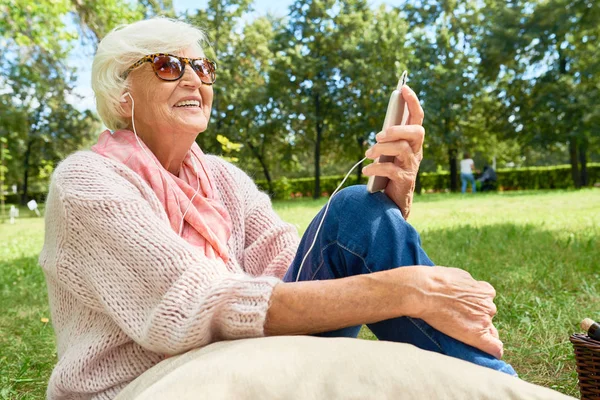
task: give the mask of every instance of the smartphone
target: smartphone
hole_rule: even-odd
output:
[[[386,130],[388,127],[396,125],[404,125],[407,123],[408,115],[408,108],[406,102],[402,96],[402,90],[406,82],[406,71],[405,71],[399,81],[396,89],[395,89],[390,97],[382,129],[382,131]],[[389,178],[380,176],[370,176],[367,185],[368,192],[373,193],[384,190],[389,182]],[[394,156],[388,156],[382,155],[374,162],[394,162]]]

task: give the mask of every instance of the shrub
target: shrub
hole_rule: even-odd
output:
[[[38,203],[44,203],[46,199],[47,192],[30,192],[27,198],[27,202],[33,199]],[[13,194],[15,193],[5,194],[5,203],[10,204],[20,204],[21,198],[21,193]]]
[[[497,172],[499,190],[552,189],[564,189],[574,187],[571,175],[571,168],[568,164],[559,166],[500,169]],[[303,178],[291,179],[283,178],[274,182],[274,192],[271,198],[278,199],[286,199],[298,197],[311,197],[314,189],[314,178]],[[425,172],[420,174],[421,185],[424,191],[443,191],[450,188],[450,172],[432,173]],[[321,191],[330,195],[344,177],[340,176],[321,176]],[[590,186],[600,181],[600,163],[589,163],[587,167]],[[343,186],[358,184],[356,175],[351,175]],[[256,180],[257,184],[261,190],[268,191],[267,181],[263,180]],[[363,176],[360,183],[365,185],[368,178]]]

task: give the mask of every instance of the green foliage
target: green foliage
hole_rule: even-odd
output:
[[[228,122],[229,117],[235,116],[234,106],[235,100],[234,91],[237,85],[233,77],[240,67],[239,63],[243,61],[234,52],[235,45],[238,41],[235,29],[243,14],[250,12],[251,0],[209,0],[206,8],[197,10],[194,14],[185,16],[188,22],[200,28],[206,32],[210,43],[205,49],[207,56],[216,60],[218,66],[217,75],[217,83],[213,87],[212,121],[211,134],[200,134],[196,142],[206,151],[218,154],[222,151],[220,143],[216,139],[216,135],[222,135],[237,143],[236,137],[231,133],[233,124]]]
[[[528,190],[551,189],[565,189],[574,187],[572,179],[570,166],[566,165],[561,166],[539,167],[533,167],[502,169],[497,170],[499,190]],[[421,173],[420,176],[422,186],[424,190],[439,191],[447,190],[450,186],[450,179],[448,171],[439,173]],[[600,164],[596,163],[587,165],[591,183],[600,182]]]
[[[314,178],[297,178],[293,179],[284,178],[273,181],[273,186],[274,190],[271,194],[272,198],[280,200],[293,198],[308,197],[313,197],[313,192],[315,187]],[[332,194],[345,176],[321,176],[321,185],[322,192],[319,194],[327,197]],[[357,176],[350,176],[342,186],[345,187],[358,184]],[[269,192],[267,181],[263,180],[257,180],[256,184],[262,191]],[[362,177],[360,183],[366,183],[366,178]]]
[[[407,1],[405,7],[410,27],[407,40],[411,42],[418,56],[414,57],[409,65],[411,76],[411,82],[422,101],[426,117],[427,140],[424,146],[427,154],[443,162],[448,170],[455,171],[456,167],[457,152],[466,146],[476,138],[484,139],[490,137],[489,130],[485,128],[487,115],[484,115],[481,109],[486,103],[483,81],[475,79],[479,66],[479,49],[469,44],[478,36],[477,28],[483,3],[474,1],[433,1],[413,2]]]
[[[600,35],[600,28],[597,22],[600,17],[600,8],[597,2],[590,0],[558,0],[508,3],[504,1],[488,0],[485,7],[480,40],[478,46],[481,50],[481,74],[490,81],[490,90],[502,101],[497,108],[497,113],[503,116],[506,125],[502,136],[515,138],[524,146],[548,148],[559,143],[568,144],[568,148],[575,187],[580,186],[579,163],[584,164],[591,145],[598,146],[597,130],[600,114],[594,100],[600,92],[598,77],[600,65],[597,61],[597,48],[589,43],[590,39],[597,40]],[[566,9],[568,16],[563,15]]]
[[[0,137],[0,223],[5,221],[3,220],[6,216],[6,194],[8,190],[8,186],[5,184],[8,168],[5,163],[5,160],[9,161],[12,158],[8,150],[6,145],[7,139],[3,137]]]
[[[22,201],[28,201],[30,190],[43,191],[47,185],[48,179],[56,163],[75,150],[88,146],[100,128],[98,118],[90,111],[81,111],[71,105],[74,97],[73,88],[76,77],[74,69],[67,66],[67,59],[77,40],[95,43],[118,24],[138,19],[144,15],[142,6],[123,0],[82,1],[44,0],[36,2],[23,0],[12,1],[0,0],[0,59],[3,67],[0,71],[0,138],[6,140],[8,151],[14,156],[5,162],[7,185],[17,184],[21,191]],[[72,18],[79,23],[79,30],[71,22]]]
[[[499,169],[497,173],[499,189],[504,190],[564,189],[573,187],[570,166],[561,166],[513,168],[509,169]],[[274,181],[274,190],[271,194],[274,199],[285,199],[301,197],[311,197],[314,186],[314,178],[303,178],[291,179],[283,178]],[[450,173],[446,172],[424,173],[419,174],[423,190],[436,192],[450,190]],[[337,176],[327,176],[321,177],[322,194],[327,196],[331,194],[343,179],[343,175]],[[600,182],[600,163],[587,164],[591,183]],[[350,176],[343,187],[359,184],[366,184],[367,178],[362,176],[360,180],[355,176]],[[257,180],[256,184],[261,190],[269,192],[266,180]]]
[[[253,0],[210,0],[205,8],[186,15],[176,15],[171,0],[33,1],[0,0],[0,57],[5,67],[0,73],[0,137],[7,138],[13,159],[6,162],[8,184],[17,183],[23,191],[40,190],[56,162],[71,150],[87,146],[100,128],[94,114],[62,109],[71,95],[77,72],[65,65],[77,40],[89,48],[117,25],[157,15],[182,17],[205,30],[212,45],[205,46],[208,55],[217,59],[219,66],[210,127],[196,139],[205,152],[233,157],[250,175],[264,177],[269,183],[280,177],[315,177],[343,173],[343,164],[360,159],[382,125],[387,100],[402,70],[409,69],[409,83],[419,96],[425,111],[426,139],[422,171],[453,168],[456,155],[465,150],[490,160],[494,156],[500,165],[513,161],[517,165],[571,163],[574,180],[587,161],[598,161],[600,107],[594,99],[600,95],[597,55],[599,5],[592,0],[504,1],[493,0],[477,1],[403,0],[402,6],[373,8],[364,0],[295,0],[285,19],[251,16]],[[234,157],[218,137],[241,146]],[[564,9],[569,10],[569,18],[561,18]]]
[[[44,1],[16,0],[0,0],[0,12],[2,16],[0,20],[0,32],[4,38],[8,39],[20,48],[31,49],[38,49],[39,51],[58,54],[58,59],[65,54],[61,42],[68,42],[76,38],[76,32],[66,29],[62,18],[70,11],[71,5],[68,0]],[[5,46],[4,51],[8,50]]]
[[[216,139],[221,145],[221,147],[225,155],[223,158],[227,161],[234,163],[240,160],[234,155],[239,152],[242,145],[238,143],[233,143],[226,137],[222,135],[217,135]]]
[[[37,191],[31,190],[33,191],[28,192],[28,198],[27,196],[28,201],[31,200],[35,200],[39,204],[45,202],[47,195],[47,185],[37,184],[36,187],[37,188],[41,187],[45,190],[41,191]],[[19,204],[21,200],[21,193],[14,194],[12,191],[5,195],[5,202],[8,204]]]
[[[517,189],[560,189],[573,188],[574,184],[572,179],[570,166],[558,166],[554,167],[537,167],[521,168],[517,170],[506,169],[498,171],[498,178],[501,185],[504,189],[516,190]],[[588,171],[591,183],[600,182],[600,164],[588,164]]]
[[[119,0],[79,0],[70,2],[72,9],[68,10],[73,12],[80,25],[82,38],[87,38],[94,42],[100,41],[104,36],[118,25],[138,20],[144,16],[159,15],[173,15],[171,1],[140,1],[138,5],[134,2]]]

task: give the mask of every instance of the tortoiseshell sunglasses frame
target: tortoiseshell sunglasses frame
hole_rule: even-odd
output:
[[[153,63],[153,71],[158,78],[165,81],[176,81],[182,78],[185,72],[186,64],[189,64],[196,74],[197,72],[191,62],[199,60],[208,62],[212,69],[210,72],[210,77],[212,78],[212,82],[208,83],[201,80],[202,84],[207,85],[213,85],[216,80],[216,74],[217,66],[215,62],[207,58],[190,58],[182,57],[166,53],[156,53],[145,56],[133,64],[122,74],[122,78],[126,79],[129,74],[136,68],[147,62]],[[183,67],[180,76],[172,80],[162,78],[154,68],[154,57],[172,57],[178,59],[182,63]]]

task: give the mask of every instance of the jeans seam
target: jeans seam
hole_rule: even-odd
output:
[[[310,279],[308,280],[313,281],[316,275],[320,270],[324,264],[324,258],[323,254],[326,249],[332,245],[338,243],[336,242],[335,241],[328,244],[322,248],[320,253],[321,255],[321,261],[319,265],[315,271],[313,273]]]
[[[364,267],[370,272],[368,273],[373,273],[373,272],[368,266],[364,258],[360,255],[353,251],[336,241],[335,243],[341,248],[361,259],[362,263],[363,261]]]
[[[412,317],[407,317],[411,323],[433,342],[440,350],[441,354],[445,354],[441,345],[420,326],[417,323]]]
[[[321,250],[321,261],[319,265],[315,271],[313,273],[310,279],[312,281],[320,270],[324,264],[324,258],[323,253],[326,249],[332,245],[336,245],[342,249],[357,257],[362,261],[364,266],[369,272],[369,273],[373,273],[373,272],[368,266],[364,258],[360,255],[339,243],[338,241],[334,241],[324,246]]]

